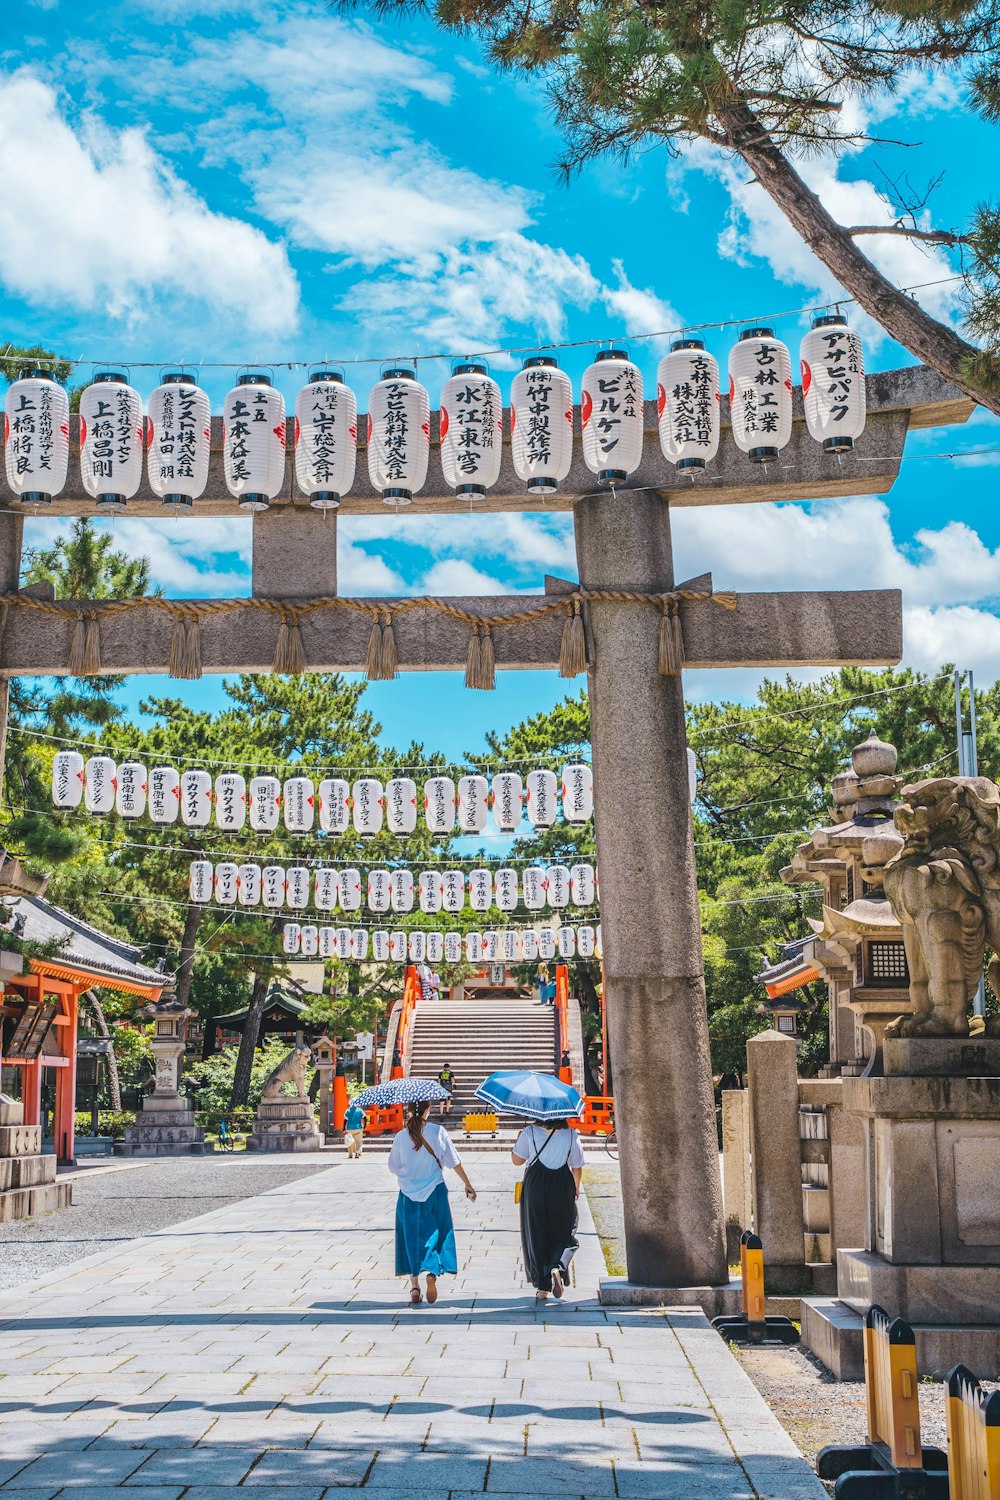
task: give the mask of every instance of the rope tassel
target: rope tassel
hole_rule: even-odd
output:
[[[380,657],[380,675],[382,680],[394,680],[398,674],[398,652],[393,629],[391,613],[386,610],[381,630]]]
[[[373,615],[373,621],[368,646],[365,665],[365,671],[366,679],[370,682],[382,680],[382,628],[377,610]]]
[[[97,615],[91,612],[85,612],[77,616],[74,626],[68,668],[70,674],[78,677],[101,675],[102,669],[100,643],[100,624]]]
[[[168,669],[169,676],[177,679],[196,680],[202,677],[202,660],[200,623],[196,614],[186,618],[182,616],[177,619],[172,635]]]
[[[559,666],[560,678],[574,678],[587,670],[586,636],[578,597],[574,597],[572,611],[567,619],[562,636]]]
[[[480,687],[479,677],[480,673],[480,653],[481,647],[479,625],[474,623],[468,647],[465,680],[466,687],[471,689]]]
[[[670,677],[680,677],[684,663],[684,647],[679,600],[664,601],[660,622],[658,662],[659,675]]]
[[[306,662],[298,618],[294,611],[283,611],[277,635],[272,672],[279,675],[299,675],[305,670]]]
[[[483,632],[480,642],[478,679],[473,686],[483,690],[495,690],[495,649],[490,625],[486,623],[483,627]]]

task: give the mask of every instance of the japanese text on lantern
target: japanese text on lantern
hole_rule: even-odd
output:
[[[859,341],[852,338],[846,326],[839,326],[821,334],[821,341],[824,346],[822,358],[826,392],[834,401],[827,414],[832,422],[842,422],[851,410],[849,399],[855,382],[859,375]]]
[[[781,385],[781,376],[776,347],[762,341],[753,353],[758,368],[752,383],[743,393],[746,431],[774,434],[779,430],[780,406],[776,388]]]
[[[687,443],[696,443],[706,447],[712,445],[716,400],[715,385],[709,360],[704,353],[697,353],[691,358],[689,378],[672,388],[673,441],[678,446]]]
[[[599,446],[603,454],[608,454],[617,446],[620,439],[620,429],[623,419],[634,419],[636,415],[638,394],[636,366],[628,364],[609,377],[599,376],[596,383],[600,399],[596,406],[595,417]]]
[[[458,450],[457,463],[462,472],[469,477],[478,473],[482,451],[493,451],[498,424],[498,415],[494,394],[495,388],[492,381],[469,382],[455,393],[456,411],[454,421],[461,431],[456,444]]]
[[[406,386],[397,382],[389,382],[386,386],[386,412],[384,420],[385,443],[383,447],[386,476],[392,481],[401,481],[405,479],[407,470],[407,441],[409,433],[408,414],[406,408]]]

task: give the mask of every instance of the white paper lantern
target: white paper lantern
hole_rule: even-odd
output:
[[[314,904],[318,910],[328,912],[335,910],[338,902],[339,884],[339,877],[338,872],[335,868],[323,866],[317,869],[314,878]]]
[[[364,961],[368,956],[369,937],[368,930],[364,928],[352,929],[351,936],[351,958],[355,961]]]
[[[741,334],[740,342],[729,351],[729,391],[733,438],[738,448],[749,455],[752,462],[765,463],[776,461],[782,448],[789,442],[792,429],[792,385],[790,356],[787,347],[774,337],[771,328],[754,328]]]
[[[83,756],[77,751],[60,751],[55,754],[52,765],[52,797],[54,808],[61,810],[70,810],[80,806],[84,794],[85,766]]]
[[[218,827],[227,831],[237,831],[243,828],[246,821],[247,799],[246,781],[241,773],[221,773],[215,780],[215,802],[216,822]]]
[[[412,871],[406,868],[392,870],[390,878],[390,890],[392,910],[401,913],[407,913],[413,910],[414,902],[414,881]]]
[[[116,810],[122,818],[132,821],[141,818],[145,811],[147,798],[147,767],[136,761],[125,761],[118,765],[116,773]]]
[[[442,389],[440,401],[440,456],[445,482],[461,497],[473,500],[482,497],[499,478],[502,446],[502,396],[498,385],[489,375],[485,363],[460,363]]]
[[[316,956],[318,952],[318,928],[312,924],[304,924],[301,929],[301,946],[300,950],[303,956]]]
[[[85,767],[84,798],[86,810],[94,815],[104,815],[114,811],[117,785],[117,764],[111,757],[100,755],[88,757]]]
[[[69,400],[66,392],[49,371],[32,368],[24,370],[8,389],[5,400],[5,464],[7,481],[13,493],[26,505],[46,506],[65,488],[69,458]]]
[[[468,879],[468,898],[470,907],[474,910],[480,912],[488,911],[492,905],[493,893],[493,883],[491,870],[487,868],[480,868],[470,871]]]
[[[406,962],[408,951],[408,940],[407,933],[399,930],[390,932],[389,939],[390,956],[393,961],[400,962]]]
[[[570,926],[559,926],[557,937],[559,955],[561,959],[570,959],[576,955],[576,936],[575,929]]]
[[[174,767],[161,767],[153,768],[149,774],[148,797],[148,811],[151,821],[158,825],[170,825],[177,821],[180,811],[180,774]]]
[[[395,777],[386,782],[384,794],[386,820],[389,831],[397,836],[407,836],[415,832],[417,816],[417,791],[415,782],[409,777]]]
[[[591,906],[595,899],[595,874],[593,865],[589,863],[577,863],[572,866],[570,872],[570,898],[573,904],[579,906]]]
[[[695,753],[689,746],[686,751],[688,774],[689,800],[692,806],[696,803],[698,793],[698,765]]]
[[[494,903],[499,910],[506,913],[514,912],[518,903],[518,879],[516,870],[508,867],[501,867],[494,874]]]
[[[447,964],[458,964],[462,958],[463,949],[462,934],[450,932],[444,935],[444,959]]]
[[[546,873],[546,888],[548,905],[552,908],[559,909],[565,908],[569,904],[570,894],[570,873],[567,866],[558,863],[548,866]]]
[[[408,939],[408,956],[411,963],[424,963],[426,955],[426,940],[424,932],[417,930],[410,932]]]
[[[533,911],[541,910],[544,906],[546,901],[546,878],[544,868],[537,866],[527,866],[522,874],[522,898],[527,909]]]
[[[322,779],[318,789],[319,820],[321,829],[328,834],[343,834],[349,830],[351,817],[350,785],[345,779],[336,777]]]
[[[533,929],[524,929],[521,934],[521,942],[523,958],[527,962],[535,962],[538,957],[538,937]]]
[[[450,913],[456,913],[464,909],[465,902],[465,880],[464,873],[459,870],[447,870],[442,873],[442,909]]]
[[[123,511],[129,498],[135,495],[141,482],[143,462],[143,406],[139,393],[129,385],[124,374],[116,372],[101,373],[81,394],[79,408],[80,432],[80,466],[81,480],[86,493],[95,499],[101,513],[113,513]]]
[[[355,395],[338,372],[323,370],[312,374],[307,385],[298,392],[295,408],[295,472],[299,489],[309,497],[311,507],[321,510],[336,509],[354,483],[356,463],[357,419],[357,403]]]
[[[588,468],[597,476],[599,484],[612,486],[625,483],[632,472],[639,468],[642,459],[644,418],[642,377],[639,369],[623,350],[599,350],[594,361],[584,372],[581,393],[581,422],[583,455]]]
[[[260,775],[252,778],[249,787],[249,799],[248,806],[250,827],[255,832],[264,833],[273,832],[277,829],[280,816],[281,794],[281,784],[277,777],[270,775]]]
[[[599,922],[595,928],[595,956],[599,958],[603,958],[602,933],[601,925]]]
[[[285,781],[283,790],[284,823],[287,830],[295,836],[303,836],[313,829],[315,806],[315,790],[313,780],[306,776],[294,776]]]
[[[441,911],[443,902],[443,881],[439,872],[435,870],[425,870],[420,873],[418,884],[420,909],[424,912],[430,914],[435,914]]]
[[[583,925],[578,928],[576,933],[577,951],[580,957],[588,958],[594,956],[596,943],[594,927],[587,925]]]
[[[360,910],[362,905],[362,884],[360,871],[352,867],[341,869],[339,879],[339,897],[341,909],[346,912],[355,912]]]
[[[235,861],[221,861],[215,865],[214,874],[214,896],[217,904],[230,906],[235,905],[238,893],[239,867]]]
[[[426,826],[432,834],[440,834],[451,833],[454,829],[456,813],[456,790],[454,781],[448,776],[436,776],[426,780],[424,786],[424,805]]]
[[[367,905],[369,910],[376,913],[384,913],[390,909],[391,899],[391,875],[389,871],[384,869],[373,869],[368,871],[367,884]]]
[[[374,778],[365,777],[354,782],[352,792],[353,823],[356,832],[363,838],[375,837],[381,830],[383,825],[384,791],[381,782]]]
[[[482,959],[488,963],[495,963],[500,961],[500,933],[495,929],[482,933]]]
[[[521,775],[515,772],[500,772],[493,776],[491,795],[491,806],[494,825],[499,832],[512,833],[519,827],[522,816],[522,799],[523,785]]]
[[[526,778],[525,802],[528,819],[532,826],[544,828],[550,827],[554,824],[558,809],[558,783],[554,771],[542,769],[529,772]]]
[[[527,484],[529,494],[549,495],[556,492],[558,485],[569,474],[572,461],[573,431],[573,404],[571,383],[567,374],[558,368],[557,361],[549,356],[533,356],[528,359],[512,383],[510,414],[512,460],[516,475]]]
[[[189,870],[189,894],[191,902],[203,904],[208,902],[212,899],[214,870],[210,861],[197,860],[191,862]]]
[[[262,896],[262,873],[260,865],[252,862],[248,862],[239,865],[238,888],[238,900],[240,905],[246,907],[255,907],[260,905]]]
[[[180,805],[182,822],[186,827],[201,828],[207,827],[211,821],[213,782],[210,773],[200,770],[189,770],[182,773],[180,787]]]
[[[292,921],[283,925],[283,949],[286,955],[298,954],[301,941],[301,925]]]
[[[478,964],[482,958],[482,935],[477,932],[467,932],[465,936],[465,955],[468,962]]]
[[[286,902],[290,908],[298,910],[304,909],[309,904],[310,886],[310,872],[308,868],[303,866],[294,866],[289,868],[286,873]]]
[[[264,866],[262,873],[262,898],[263,906],[270,909],[278,909],[285,905],[286,880],[284,867],[274,865]]]
[[[373,387],[368,405],[367,450],[369,477],[385,503],[396,506],[412,504],[412,495],[423,487],[427,474],[430,444],[430,403],[427,391],[415,378],[414,370],[394,367],[386,371],[382,379]]]
[[[321,926],[319,930],[318,948],[319,956],[325,959],[334,957],[336,949],[336,933],[334,928],[330,926]]]
[[[235,387],[226,395],[223,411],[223,451],[225,480],[230,493],[238,499],[240,509],[251,512],[265,510],[281,490],[284,481],[286,428],[284,398],[273,386],[269,377],[258,372],[239,376]]]
[[[521,955],[521,948],[520,935],[516,929],[504,929],[501,935],[500,955],[504,963],[514,964],[520,961]]]
[[[428,963],[437,964],[443,960],[444,954],[444,934],[438,931],[434,931],[426,933],[426,958]]]
[[[460,778],[458,785],[458,828],[461,833],[475,833],[482,832],[486,825],[489,802],[489,787],[486,777],[478,775],[468,775]]]
[[[809,434],[828,451],[841,452],[850,450],[863,433],[866,422],[866,389],[863,348],[860,336],[849,328],[842,314],[817,317],[802,342],[800,357],[804,414]]]
[[[593,816],[593,775],[591,766],[584,762],[567,764],[563,769],[561,789],[562,795],[563,815],[568,822],[575,824],[584,823]]]
[[[703,470],[717,454],[720,437],[720,411],[721,401],[718,364],[699,339],[684,339],[674,343],[659,363],[657,395],[659,437],[663,455],[683,471]]]
[[[371,952],[373,961],[383,963],[388,961],[390,957],[390,935],[385,929],[372,929],[371,934]]]
[[[336,928],[334,954],[337,959],[342,961],[349,960],[352,955],[352,931],[346,927]]]
[[[150,486],[166,507],[186,510],[205,491],[209,470],[211,433],[210,399],[190,376],[182,372],[168,373],[150,396],[147,417],[147,473]]]

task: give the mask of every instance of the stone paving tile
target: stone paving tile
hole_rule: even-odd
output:
[[[53,1442],[51,1449],[37,1458],[18,1475],[18,1483],[22,1488],[47,1487],[54,1484],[75,1488],[88,1485],[95,1487],[121,1485],[143,1460],[143,1455],[132,1450],[125,1451],[84,1453],[57,1448]]]
[[[616,1465],[617,1493],[625,1500],[757,1500],[754,1490],[741,1467],[734,1461],[723,1463],[688,1467],[682,1463],[669,1466],[638,1466]],[[797,1500],[789,1492],[781,1500]]]
[[[569,1459],[520,1457],[500,1459],[491,1463],[488,1481],[488,1492],[520,1496],[527,1492],[543,1495],[571,1496],[584,1494],[597,1500],[616,1496],[615,1471],[609,1458],[582,1463]]]
[[[484,1489],[488,1465],[488,1457],[470,1458],[433,1454],[416,1454],[403,1460],[389,1456],[379,1456],[366,1480],[366,1487],[373,1489],[387,1489],[399,1492],[438,1488],[444,1490],[475,1490],[480,1492]]]
[[[266,1452],[242,1482],[244,1488],[272,1485],[277,1488],[292,1484],[318,1483],[331,1486],[358,1486],[372,1482],[367,1477],[375,1461],[375,1453],[372,1448],[337,1452],[326,1450],[273,1450]]]

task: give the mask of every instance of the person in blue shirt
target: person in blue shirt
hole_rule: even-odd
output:
[[[362,1154],[364,1129],[366,1124],[366,1114],[353,1100],[348,1106],[345,1116],[344,1127],[349,1159],[360,1159]]]

